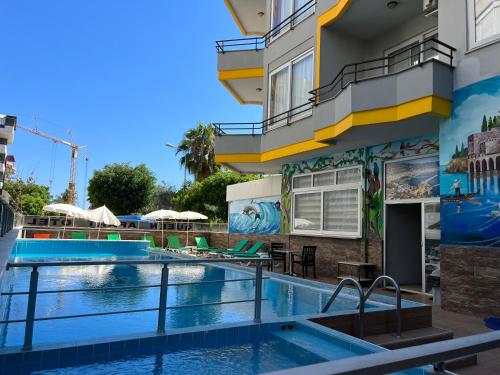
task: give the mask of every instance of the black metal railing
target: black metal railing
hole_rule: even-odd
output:
[[[309,15],[308,12],[314,13],[311,11],[316,4],[317,0],[311,0],[305,4],[288,17],[281,22],[264,35],[259,37],[251,37],[216,41],[216,50],[220,53],[224,53],[228,51],[249,50],[257,50],[265,48],[271,40],[279,35],[282,30],[289,29],[293,30],[295,25],[302,21],[301,17],[305,18]]]
[[[411,68],[422,65],[431,61],[437,60],[452,68],[455,48],[436,39],[431,38],[402,50],[395,54],[388,56],[345,65],[332,81],[309,92],[311,96],[308,102],[268,118],[260,122],[214,123],[216,135],[258,135],[277,129],[283,125],[288,125],[308,114],[312,113],[313,107],[321,103],[335,98],[352,83],[387,75],[396,74]]]
[[[310,101],[316,104],[334,98],[348,86],[352,83],[362,80],[400,72],[412,67],[421,65],[426,62],[432,60],[438,60],[450,66],[453,66],[453,54],[456,49],[434,38],[430,38],[420,43],[413,45],[394,54],[385,57],[358,62],[345,65],[332,81],[309,92],[311,95]]]
[[[5,203],[1,203],[0,206],[0,236],[3,236],[11,230],[12,230],[14,224],[14,220],[15,214],[13,210],[9,205]]]
[[[293,122],[303,118],[312,113],[313,103],[307,102],[284,112],[267,118],[260,122],[223,123],[213,123],[216,135],[259,135],[271,130],[277,129],[282,126],[291,125]]]

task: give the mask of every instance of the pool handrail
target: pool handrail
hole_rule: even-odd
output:
[[[378,285],[383,282],[389,282],[395,288],[396,294],[396,305],[397,325],[396,329],[397,337],[401,337],[402,331],[401,305],[401,292],[399,284],[395,280],[389,276],[385,275],[380,275],[382,276],[377,277],[367,291],[364,296],[364,300],[366,304],[366,302],[373,292]]]
[[[343,278],[337,286],[331,297],[323,307],[320,313],[326,313],[343,288],[348,284],[351,284],[355,286],[358,292],[359,296],[359,304],[358,323],[359,327],[358,332],[360,338],[364,337],[363,336],[364,316],[364,312],[365,300],[363,290],[359,282],[353,278],[347,277]]]
[[[167,267],[171,264],[195,264],[218,263],[240,263],[241,259],[216,258],[212,259],[177,259],[135,260],[77,261],[31,262],[8,262],[6,268],[31,268],[29,287],[28,292],[5,292],[0,295],[13,295],[28,294],[28,299],[26,319],[2,320],[0,324],[19,323],[25,323],[25,332],[23,350],[28,351],[32,350],[33,331],[35,321],[40,321],[109,315],[129,313],[158,311],[157,334],[164,334],[166,326],[166,311],[170,309],[253,302],[254,306],[254,322],[261,323],[262,282],[264,278],[262,274],[262,264],[272,260],[268,258],[255,257],[257,258],[246,258],[245,261],[256,262],[255,278],[247,278],[212,281],[203,281],[188,283],[168,283],[169,272]],[[82,314],[50,317],[35,317],[36,301],[37,294],[76,292],[86,291],[91,292],[109,290],[111,288],[87,288],[64,290],[58,290],[38,291],[38,267],[106,265],[154,265],[152,264],[163,265],[160,284],[125,287],[113,287],[111,291],[116,291],[134,288],[145,288],[160,287],[160,294],[158,307]],[[253,299],[215,302],[187,305],[167,306],[167,294],[169,286],[197,285],[218,282],[222,283],[240,281],[251,281],[255,280],[255,294]]]

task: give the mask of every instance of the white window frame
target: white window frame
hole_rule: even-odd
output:
[[[285,28],[281,29],[276,35],[270,37],[269,42],[271,43],[285,34],[292,29],[289,23]],[[307,19],[315,13],[316,7],[315,3],[308,11],[311,12],[307,16],[298,22],[294,21],[292,24],[293,28]],[[274,26],[273,27],[274,11],[275,7],[274,6],[276,0],[271,0],[271,17],[270,19],[271,31],[273,30]],[[296,13],[295,7],[294,0],[288,0],[290,4],[291,13],[285,18],[287,18],[291,16]],[[281,1],[287,1],[283,0]]]
[[[313,86],[311,90],[314,88],[315,69],[314,58],[314,49],[310,49],[305,52],[301,54],[284,64],[271,71],[268,76],[268,89],[267,112],[267,118],[271,118],[271,91],[272,87],[271,82],[272,76],[278,73],[287,66],[288,68],[288,83],[287,87],[288,105],[288,110],[291,110],[292,100],[292,71],[293,65],[301,60],[306,58],[312,56],[313,63],[311,68]],[[290,124],[296,121],[303,119],[312,115],[312,108],[311,110],[305,111],[299,114],[291,116],[288,123]],[[276,128],[287,124],[286,118],[273,123],[269,123],[267,128]]]
[[[434,27],[425,31],[394,46],[385,50],[384,53],[384,57],[388,59],[390,54],[396,51],[405,47],[409,47],[412,44],[416,42],[421,43],[429,36],[438,33],[438,27]],[[424,59],[422,49],[421,50],[421,62],[428,61]],[[385,69],[385,74],[389,74],[389,68],[388,65]],[[413,67],[416,65],[412,65],[408,69]],[[440,59],[435,57],[431,59]],[[399,71],[390,74],[399,73]]]
[[[356,166],[345,167],[316,172],[307,173],[294,175],[292,179],[292,195],[291,200],[292,204],[291,217],[291,234],[332,237],[337,238],[361,238],[363,229],[362,225],[363,213],[363,169],[362,165],[354,165]],[[354,190],[356,188],[358,192],[357,209],[358,215],[357,232],[331,231],[323,230],[324,218],[323,212],[324,208],[324,194],[331,191]],[[295,195],[311,194],[309,193],[321,193],[320,224],[320,230],[307,230],[295,229]],[[337,184],[337,172],[349,169],[359,169],[360,178],[358,183]],[[316,187],[313,186],[315,175],[323,174],[335,172],[334,184]],[[296,177],[310,176],[311,182],[311,186],[306,188],[293,188],[293,182]]]
[[[479,47],[490,43],[496,41],[500,41],[500,33],[495,34],[491,36],[480,41],[477,41],[476,35],[475,4],[475,0],[467,0],[467,17],[468,33],[469,49]],[[500,6],[500,0],[497,0],[492,3],[493,7]]]

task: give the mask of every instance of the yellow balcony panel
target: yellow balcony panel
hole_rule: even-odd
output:
[[[241,32],[243,36],[256,35],[263,35],[266,31],[266,0],[223,0]]]

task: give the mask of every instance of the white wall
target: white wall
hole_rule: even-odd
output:
[[[238,200],[260,198],[275,196],[281,196],[281,175],[276,175],[257,180],[227,186],[226,197],[226,201],[230,202]]]

